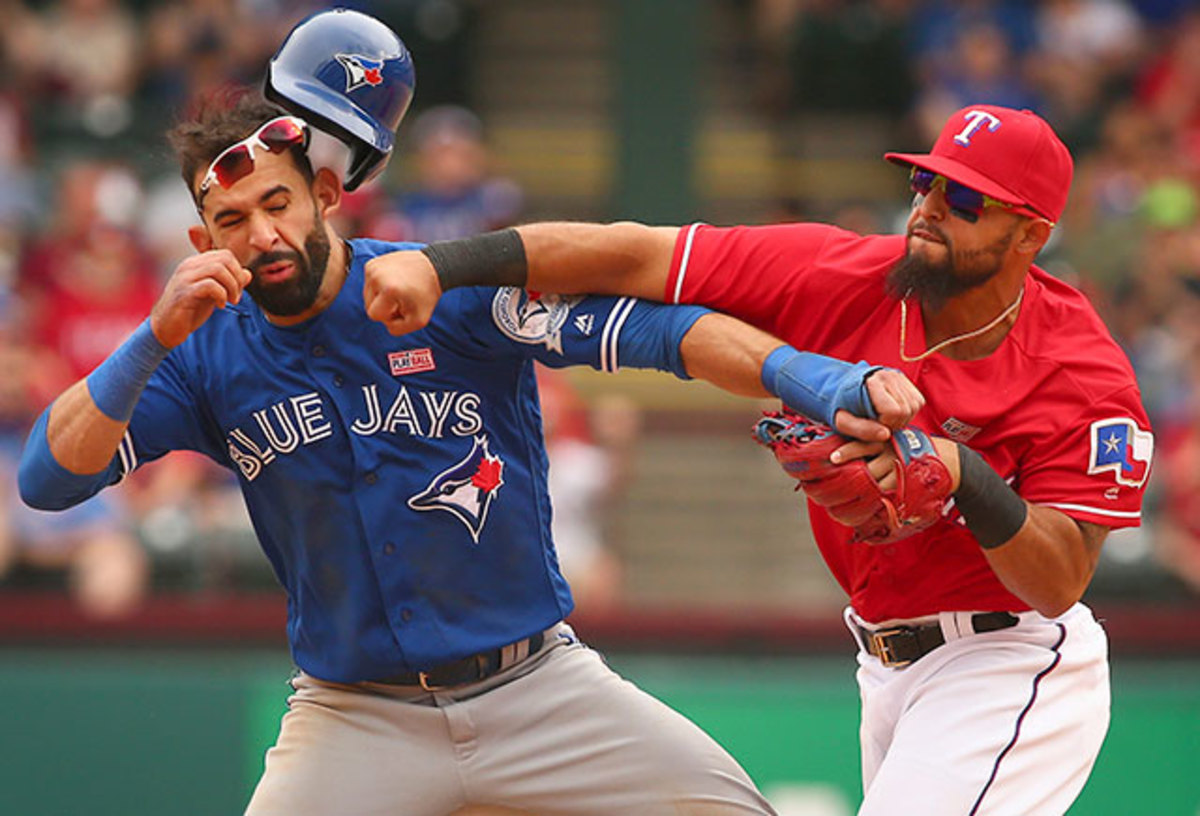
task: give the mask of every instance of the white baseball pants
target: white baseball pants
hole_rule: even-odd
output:
[[[1086,606],[1078,604],[1059,618],[1048,619],[1035,612],[1021,613],[1016,627],[976,634],[963,630],[969,613],[944,613],[938,617],[947,642],[905,668],[886,668],[877,658],[860,649],[857,676],[862,701],[861,742],[864,799],[859,816],[1053,816],[1064,813],[1082,790],[1102,745],[1111,718],[1107,636]],[[856,619],[852,610],[847,610],[848,624]]]

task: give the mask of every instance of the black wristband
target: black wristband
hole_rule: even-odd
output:
[[[958,447],[960,467],[960,485],[954,494],[955,504],[970,531],[983,549],[995,549],[1015,537],[1028,516],[1028,505],[996,472],[978,453],[960,443]]]
[[[516,228],[502,230],[462,239],[430,243],[420,250],[431,262],[437,274],[443,291],[464,286],[508,286],[525,287],[528,273],[524,244]]]

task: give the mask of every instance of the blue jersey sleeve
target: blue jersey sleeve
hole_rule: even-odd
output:
[[[614,372],[622,368],[653,368],[673,373],[684,380],[689,378],[679,350],[682,339],[698,319],[710,311],[702,307],[664,305],[627,297],[533,294],[515,287],[451,290],[462,294],[454,305],[449,304],[445,314],[458,323],[460,335],[469,337],[481,353],[531,357],[552,368],[584,364],[601,371]]]
[[[122,472],[129,473],[139,465],[158,458],[173,450],[193,450],[204,454],[223,466],[229,466],[229,460],[222,443],[223,436],[205,409],[207,403],[192,386],[192,376],[203,376],[202,370],[193,375],[190,371],[194,367],[185,360],[185,346],[181,346],[161,363],[149,381],[137,404],[127,433],[118,452]]]

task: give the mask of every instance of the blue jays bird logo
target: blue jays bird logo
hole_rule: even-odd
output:
[[[382,60],[373,60],[364,56],[351,54],[338,54],[334,56],[346,71],[346,93],[364,86],[378,86],[383,82],[382,71],[384,64]]]
[[[506,336],[518,342],[533,345],[543,345],[550,350],[563,354],[562,331],[569,318],[572,308],[582,301],[583,297],[534,292],[512,287],[501,287],[497,291],[492,303],[492,313],[495,324]]]
[[[504,463],[500,457],[490,454],[486,435],[475,436],[473,447],[464,459],[437,475],[424,490],[408,499],[408,507],[418,511],[441,510],[451,513],[465,525],[477,544],[491,505],[502,485]]]

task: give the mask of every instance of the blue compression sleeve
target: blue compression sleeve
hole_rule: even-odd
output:
[[[697,320],[710,313],[710,309],[694,306],[665,306],[623,297],[615,309],[629,309],[628,316],[619,332],[619,366],[633,368],[652,368],[670,372],[680,379],[690,380],[680,349],[680,344]]]
[[[87,388],[94,402],[101,412],[118,422],[129,422],[138,399],[153,372],[170,351],[155,338],[148,317],[128,339],[87,377]]]
[[[788,345],[773,350],[764,362],[761,374],[762,384],[772,394],[779,397],[786,405],[812,419],[824,422],[832,427],[837,410],[844,409],[854,415],[873,419],[878,418],[867,392],[866,381],[868,375],[882,367],[869,365],[864,361],[852,364],[822,355],[798,351]]]
[[[26,443],[18,471],[18,486],[22,500],[31,507],[43,510],[62,510],[74,505],[94,495],[118,477],[115,461],[106,469],[97,474],[85,475],[76,474],[63,467],[54,457],[49,447],[46,430],[50,411],[49,406],[37,420]]]

